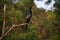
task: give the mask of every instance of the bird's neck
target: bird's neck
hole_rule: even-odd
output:
[[[30,6],[29,11],[31,11],[32,7],[31,8]]]

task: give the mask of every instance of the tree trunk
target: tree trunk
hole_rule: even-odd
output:
[[[3,18],[3,22],[2,31],[2,35],[4,35],[5,29],[5,25],[6,21],[5,23],[6,19],[6,4],[4,4],[4,9]]]

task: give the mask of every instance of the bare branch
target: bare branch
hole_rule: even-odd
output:
[[[2,32],[2,36],[4,34],[5,30],[5,25],[6,13],[6,4],[4,4],[4,10],[3,17],[3,21]]]
[[[11,26],[13,27],[10,27],[8,31],[3,35],[0,37],[0,40],[4,37],[15,27],[16,27],[28,24],[29,23],[25,23],[16,25],[15,24]]]

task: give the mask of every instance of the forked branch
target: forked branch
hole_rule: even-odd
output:
[[[0,40],[2,40],[4,36],[5,37],[13,28],[17,27],[28,24],[29,23],[25,23],[16,25],[15,24],[11,26],[13,27],[8,28],[10,29],[0,37]]]

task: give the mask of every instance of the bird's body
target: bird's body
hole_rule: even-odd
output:
[[[32,12],[31,9],[33,8],[29,8],[29,11],[26,15],[26,23],[29,23],[32,16]]]
[[[27,24],[22,26],[22,29],[25,31],[23,32],[27,32],[29,29],[28,30],[28,25],[32,16],[32,10],[31,12],[32,7],[30,7],[29,10],[30,11],[26,13],[25,21],[26,19],[25,23],[27,23]]]

